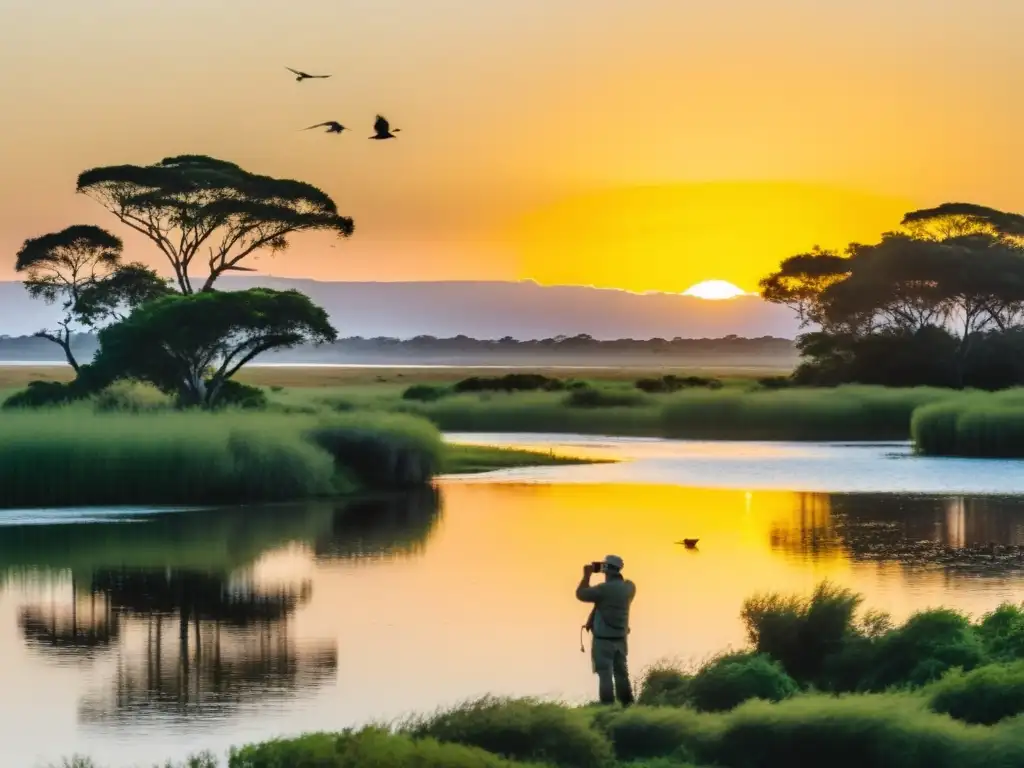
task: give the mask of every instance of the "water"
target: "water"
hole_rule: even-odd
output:
[[[485,693],[558,696],[575,702],[592,697],[595,686],[578,634],[587,610],[572,597],[582,563],[615,552],[639,585],[630,655],[634,671],[665,657],[691,663],[744,640],[738,612],[743,599],[758,590],[806,591],[824,577],[864,592],[868,603],[902,617],[920,607],[942,604],[981,614],[1005,600],[1021,600],[1024,559],[933,563],[900,554],[921,542],[1024,544],[1024,475],[1014,463],[914,459],[904,445],[731,444],[532,436],[486,436],[481,439],[629,459],[618,464],[522,470],[443,480],[437,490],[360,501],[214,510],[53,510],[0,513],[0,734],[6,766],[34,766],[79,752],[116,767],[151,762],[282,734],[341,727],[423,711]],[[683,537],[700,537],[696,552],[674,544]]]

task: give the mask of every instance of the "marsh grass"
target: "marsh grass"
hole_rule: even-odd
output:
[[[1010,390],[992,394],[972,393],[950,402],[930,405],[915,411],[911,424],[912,437],[916,450],[923,455],[977,458],[1024,458],[1024,390]]]
[[[159,412],[155,413],[95,413],[85,407],[5,413],[0,419],[0,505],[9,507],[76,506],[115,504],[175,505],[289,501],[339,495],[363,488],[408,486],[408,466],[429,467],[431,472],[416,478],[423,483],[440,461],[442,445],[436,430],[423,421],[392,414],[304,417],[262,413]],[[384,461],[368,463],[352,446],[372,447]],[[315,433],[333,436],[327,448],[311,437]]]

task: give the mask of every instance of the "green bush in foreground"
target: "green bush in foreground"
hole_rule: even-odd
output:
[[[777,702],[795,695],[799,690],[797,683],[784,671],[779,663],[764,655],[748,653],[725,654],[702,667],[689,683],[689,699],[693,707],[701,711],[722,711],[729,710],[750,699],[761,699]]]
[[[612,761],[612,751],[607,741],[592,728],[583,710],[572,709],[556,704],[524,699],[505,699],[485,698],[454,709],[448,710],[409,725],[408,729],[414,736],[435,738],[441,741],[473,745],[508,758],[546,763],[567,768],[600,768]]]
[[[992,664],[966,672],[955,670],[927,689],[932,709],[968,723],[991,725],[1004,719],[1024,713],[1024,661],[1011,664]]]
[[[480,749],[454,744],[442,744],[432,739],[415,739],[376,728],[368,728],[357,732],[344,732],[340,734],[311,734],[295,739],[281,739],[233,750],[228,763],[229,768],[410,768],[512,768],[523,763],[514,763]]]

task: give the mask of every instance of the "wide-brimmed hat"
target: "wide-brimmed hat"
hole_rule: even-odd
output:
[[[604,565],[616,570],[622,570],[624,563],[621,557],[614,555],[607,555],[603,560]]]

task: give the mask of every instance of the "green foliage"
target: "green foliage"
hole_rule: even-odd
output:
[[[363,487],[375,490],[415,487],[428,482],[441,466],[443,447],[439,434],[427,424],[417,419],[401,415],[353,415],[346,417],[335,417],[305,432],[308,439],[332,456],[339,472],[352,472]]]
[[[976,632],[982,643],[987,657],[999,661],[1010,661],[1024,658],[1024,605],[1007,604],[1001,605],[991,612],[985,615],[976,627]]]
[[[457,393],[496,392],[521,392],[542,390],[547,391],[560,391],[566,387],[562,381],[539,374],[525,373],[513,373],[495,377],[469,377],[454,384],[451,390]]]
[[[825,668],[826,659],[843,648],[844,643],[853,633],[855,612],[863,598],[849,590],[824,582],[816,587],[810,598],[786,597],[776,594],[755,595],[744,602],[741,614],[750,643],[758,653],[765,654],[780,663],[785,672],[800,682],[813,682],[819,680]]]
[[[722,389],[723,384],[719,379],[695,376],[678,377],[674,375],[666,375],[659,378],[645,378],[635,381],[635,387],[640,390],[649,394],[671,393],[690,388]]]
[[[451,391],[448,387],[423,384],[420,384],[411,386],[404,390],[401,396],[403,400],[423,402],[434,402],[448,395]]]
[[[921,405],[955,396],[948,391],[923,388],[903,390],[851,386],[824,390],[793,389],[778,391],[754,391],[688,392],[673,396],[662,410],[663,433],[670,437],[696,439],[804,440],[907,439],[912,413]]]
[[[925,455],[940,456],[957,456],[977,458],[1024,458],[1024,398],[1018,389],[998,394],[965,396],[955,401],[916,410],[911,423],[911,434],[917,451]]]
[[[910,617],[904,625],[885,634],[878,638],[870,672],[864,686],[869,690],[882,691],[894,686],[921,686],[938,679],[955,666],[969,671],[985,660],[982,644],[965,616],[950,609],[934,609],[919,612]]]
[[[76,382],[66,383],[51,381],[30,381],[26,389],[14,393],[5,399],[2,408],[7,409],[27,409],[42,408],[66,405],[89,396]]]
[[[125,320],[100,332],[100,350],[94,365],[119,377],[131,377],[150,382],[166,392],[176,394],[182,405],[216,406],[221,398],[224,384],[245,365],[264,352],[290,347],[303,343],[319,343],[333,340],[337,337],[326,313],[298,291],[251,290],[167,296],[147,303]]]
[[[206,504],[296,500],[335,495],[357,487],[394,489],[428,481],[440,461],[441,439],[429,424],[409,417],[381,414],[327,419],[293,416],[191,413],[96,413],[78,410],[24,413],[12,412],[0,419],[0,481],[5,489],[0,502],[4,507],[71,506],[98,504]],[[326,450],[308,436],[320,430],[320,439],[332,438],[337,452]]]
[[[954,670],[926,690],[932,709],[968,723],[991,725],[1004,719],[1024,713],[1024,662],[1015,662],[1011,664],[991,664],[966,672]]]
[[[625,390],[607,389],[592,387],[572,389],[565,397],[564,401],[567,406],[573,408],[630,408],[641,407],[649,403],[648,397],[642,393]]]
[[[149,413],[168,410],[173,407],[173,403],[169,397],[154,386],[144,383],[126,380],[121,380],[113,383],[96,394],[93,398],[94,407],[97,412],[106,413],[114,412],[133,413]]]
[[[358,731],[347,731],[340,734],[309,734],[293,739],[279,739],[233,750],[228,763],[229,768],[410,768],[513,768],[518,765],[479,749],[455,744],[442,744],[432,739],[415,739],[376,728],[368,728]]]
[[[691,760],[694,754],[708,760],[714,753],[727,716],[716,714],[701,714],[690,708],[634,706],[624,710],[608,710],[595,716],[595,727],[605,733],[612,742],[615,754],[621,760],[627,761],[672,756],[683,761]]]
[[[690,684],[693,676],[686,674],[677,668],[669,665],[657,665],[645,671],[641,683],[637,703],[642,705],[653,706],[667,706],[678,707],[688,705],[690,701]]]
[[[722,711],[731,709],[750,699],[762,699],[770,701],[780,701],[798,693],[798,685],[783,669],[779,663],[764,655],[748,653],[725,654],[703,666],[693,677],[689,684],[689,700],[696,709],[703,711]]]
[[[583,712],[554,704],[525,699],[507,699],[486,698],[441,713],[409,725],[412,735],[433,737],[441,741],[473,745],[508,758],[549,763],[567,768],[601,768],[612,761],[611,744],[590,726]]]
[[[266,393],[259,388],[228,379],[221,384],[220,392],[216,403],[218,407],[225,408],[233,407],[245,410],[261,410],[266,408],[269,403]]]
[[[563,456],[552,453],[527,450],[496,448],[484,446],[450,444],[445,445],[441,470],[445,474],[458,474],[482,472],[511,468],[583,464],[595,461]]]

